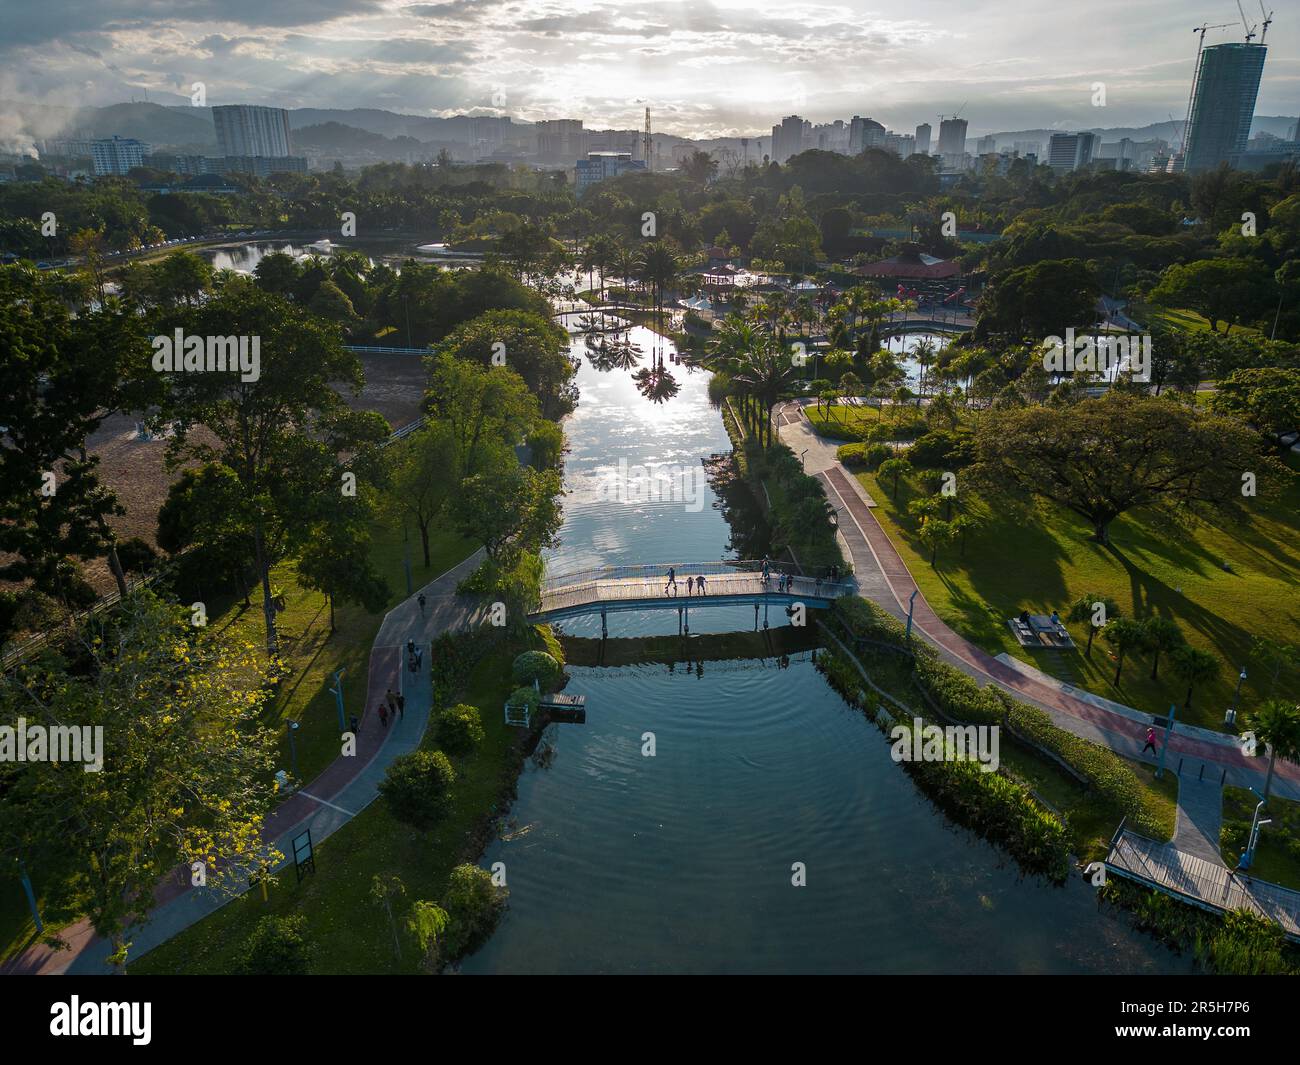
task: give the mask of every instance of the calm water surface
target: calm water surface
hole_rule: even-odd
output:
[[[468,972],[1187,972],[1189,964],[1097,908],[1092,888],[1075,878],[1064,889],[1025,879],[1003,854],[945,820],[891,760],[886,737],[840,699],[802,655],[783,668],[774,660],[574,669],[567,690],[587,695],[588,724],[551,726],[522,775],[505,837],[489,846],[481,863],[506,862],[511,907],[493,938],[461,967]],[[711,488],[694,474],[702,459],[729,447],[719,416],[707,401],[706,378],[666,362],[682,390],[662,406],[643,399],[626,369],[599,373],[584,358],[581,405],[568,423],[564,541],[547,562],[554,573],[603,564],[714,560],[731,556],[730,533]],[[610,637],[677,631],[675,612],[610,614]],[[692,613],[692,631],[751,629],[752,609],[726,608]],[[678,488],[649,493],[615,487],[638,466]],[[599,635],[599,618],[564,623],[574,635]],[[640,328],[632,332],[647,366],[655,338]],[[795,862],[807,867],[807,887],[790,885]],[[654,733],[656,756],[641,754],[646,732]]]

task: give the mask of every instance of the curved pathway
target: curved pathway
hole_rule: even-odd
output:
[[[364,703],[358,706],[355,692],[348,696],[348,678],[344,678],[345,701],[349,714],[356,712],[360,720],[355,757],[338,757],[322,773],[279,805],[267,818],[262,835],[287,857],[277,870],[284,877],[291,866],[292,839],[310,829],[313,848],[373,802],[389,765],[400,756],[418,748],[428,723],[432,698],[428,657],[417,674],[403,668],[403,647],[412,638],[428,653],[433,637],[443,631],[465,629],[482,621],[483,607],[455,594],[456,585],[476,568],[484,555],[481,549],[392,608],[384,617],[370,653]],[[130,931],[132,961],[219,909],[235,896],[208,888],[191,888],[189,866],[180,866],[158,886],[149,922]],[[0,974],[108,974],[109,943],[97,936],[85,918],[58,933],[69,949],[56,951],[39,941],[0,967]],[[382,727],[375,711],[390,687],[406,695],[405,715]],[[422,592],[427,600],[422,612],[416,597]]]
[[[938,649],[944,659],[983,683],[993,683],[1010,694],[1044,710],[1059,727],[1107,747],[1132,760],[1144,760],[1141,751],[1151,716],[1089,695],[1078,697],[1065,685],[1045,675],[1035,675],[992,656],[945,625],[926,600],[896,548],[872,512],[875,505],[859,481],[834,457],[839,443],[825,440],[814,432],[798,404],[792,403],[779,407],[775,415],[782,440],[798,454],[804,452],[804,468],[823,482],[840,516],[840,530],[851,555],[861,594],[900,619],[907,617],[907,603],[914,593],[913,628]],[[1176,771],[1182,759],[1187,773],[1198,773],[1217,782],[1262,788],[1268,761],[1262,757],[1250,758],[1242,754],[1235,737],[1179,723],[1169,740],[1166,766]],[[1300,767],[1278,761],[1272,793],[1291,799],[1300,799]]]

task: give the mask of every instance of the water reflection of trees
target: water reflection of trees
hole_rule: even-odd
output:
[[[655,403],[663,403],[677,395],[681,387],[671,372],[657,361],[652,368],[643,368],[633,375],[639,392],[645,397]]]
[[[617,369],[630,370],[639,364],[643,351],[640,345],[633,343],[628,335],[601,335],[588,337],[584,341],[592,367],[601,372],[607,372]]]

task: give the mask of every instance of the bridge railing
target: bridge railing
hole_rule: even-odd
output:
[[[542,596],[564,591],[573,592],[585,588],[595,588],[600,581],[626,579],[666,581],[670,567],[680,583],[688,576],[702,575],[709,576],[736,574],[759,575],[765,564],[760,560],[725,560],[710,562],[645,564],[597,567],[563,573],[545,577],[542,587]],[[856,588],[853,582],[841,574],[834,581],[827,575],[821,576],[797,573],[789,563],[767,562],[773,587],[779,575],[786,574],[796,578],[800,586],[806,587],[810,582],[830,595],[848,594]]]

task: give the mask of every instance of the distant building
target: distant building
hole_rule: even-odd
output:
[[[1266,54],[1266,45],[1250,43],[1226,43],[1207,47],[1202,51],[1194,85],[1193,98],[1184,151],[1183,168],[1189,172],[1211,169],[1245,151],[1249,134]]]
[[[888,132],[885,136],[883,146],[887,150],[897,155],[901,158],[906,159],[915,153],[915,140],[913,136]]]
[[[976,143],[976,150],[975,154],[978,156],[994,154],[997,152],[996,136],[988,135],[978,139]]]
[[[631,152],[590,152],[586,158],[577,162],[575,169],[575,190],[578,197],[595,184],[631,171],[646,170],[644,160],[633,160]]]
[[[538,158],[544,161],[568,161],[581,157],[587,153],[588,148],[582,120],[577,119],[540,120],[535,127]]]
[[[771,160],[783,164],[791,157],[805,150],[804,138],[805,128],[811,125],[799,116],[793,115],[785,117],[780,124],[772,127],[772,145],[770,155]]]
[[[1012,149],[1014,153],[1022,157],[1026,157],[1031,155],[1036,158],[1041,155],[1041,142],[1033,141],[1014,141],[1012,145]]]
[[[125,175],[133,168],[143,166],[152,151],[151,144],[130,138],[122,138],[115,135],[107,139],[98,139],[91,142],[91,153],[95,175]]]
[[[850,122],[849,139],[849,153],[854,155],[859,154],[868,148],[885,146],[886,129],[883,125],[869,118],[854,116]]]
[[[915,134],[915,152],[922,154],[929,154],[930,150],[932,127],[927,123],[922,123],[916,127]]]
[[[290,155],[290,138],[288,112],[284,109],[252,105],[221,105],[212,108],[219,157],[284,157]]]
[[[275,173],[308,171],[306,157],[286,156],[271,157],[261,156],[228,156],[223,158],[205,159],[206,172],[219,174],[238,173],[264,177]]]
[[[941,121],[937,150],[941,156],[958,155],[965,153],[965,145],[967,137],[967,120],[952,118]]]
[[[1049,141],[1047,162],[1057,173],[1064,173],[1076,170],[1087,165],[1092,161],[1098,139],[1096,134],[1084,132],[1077,133],[1058,133],[1051,136]]]

